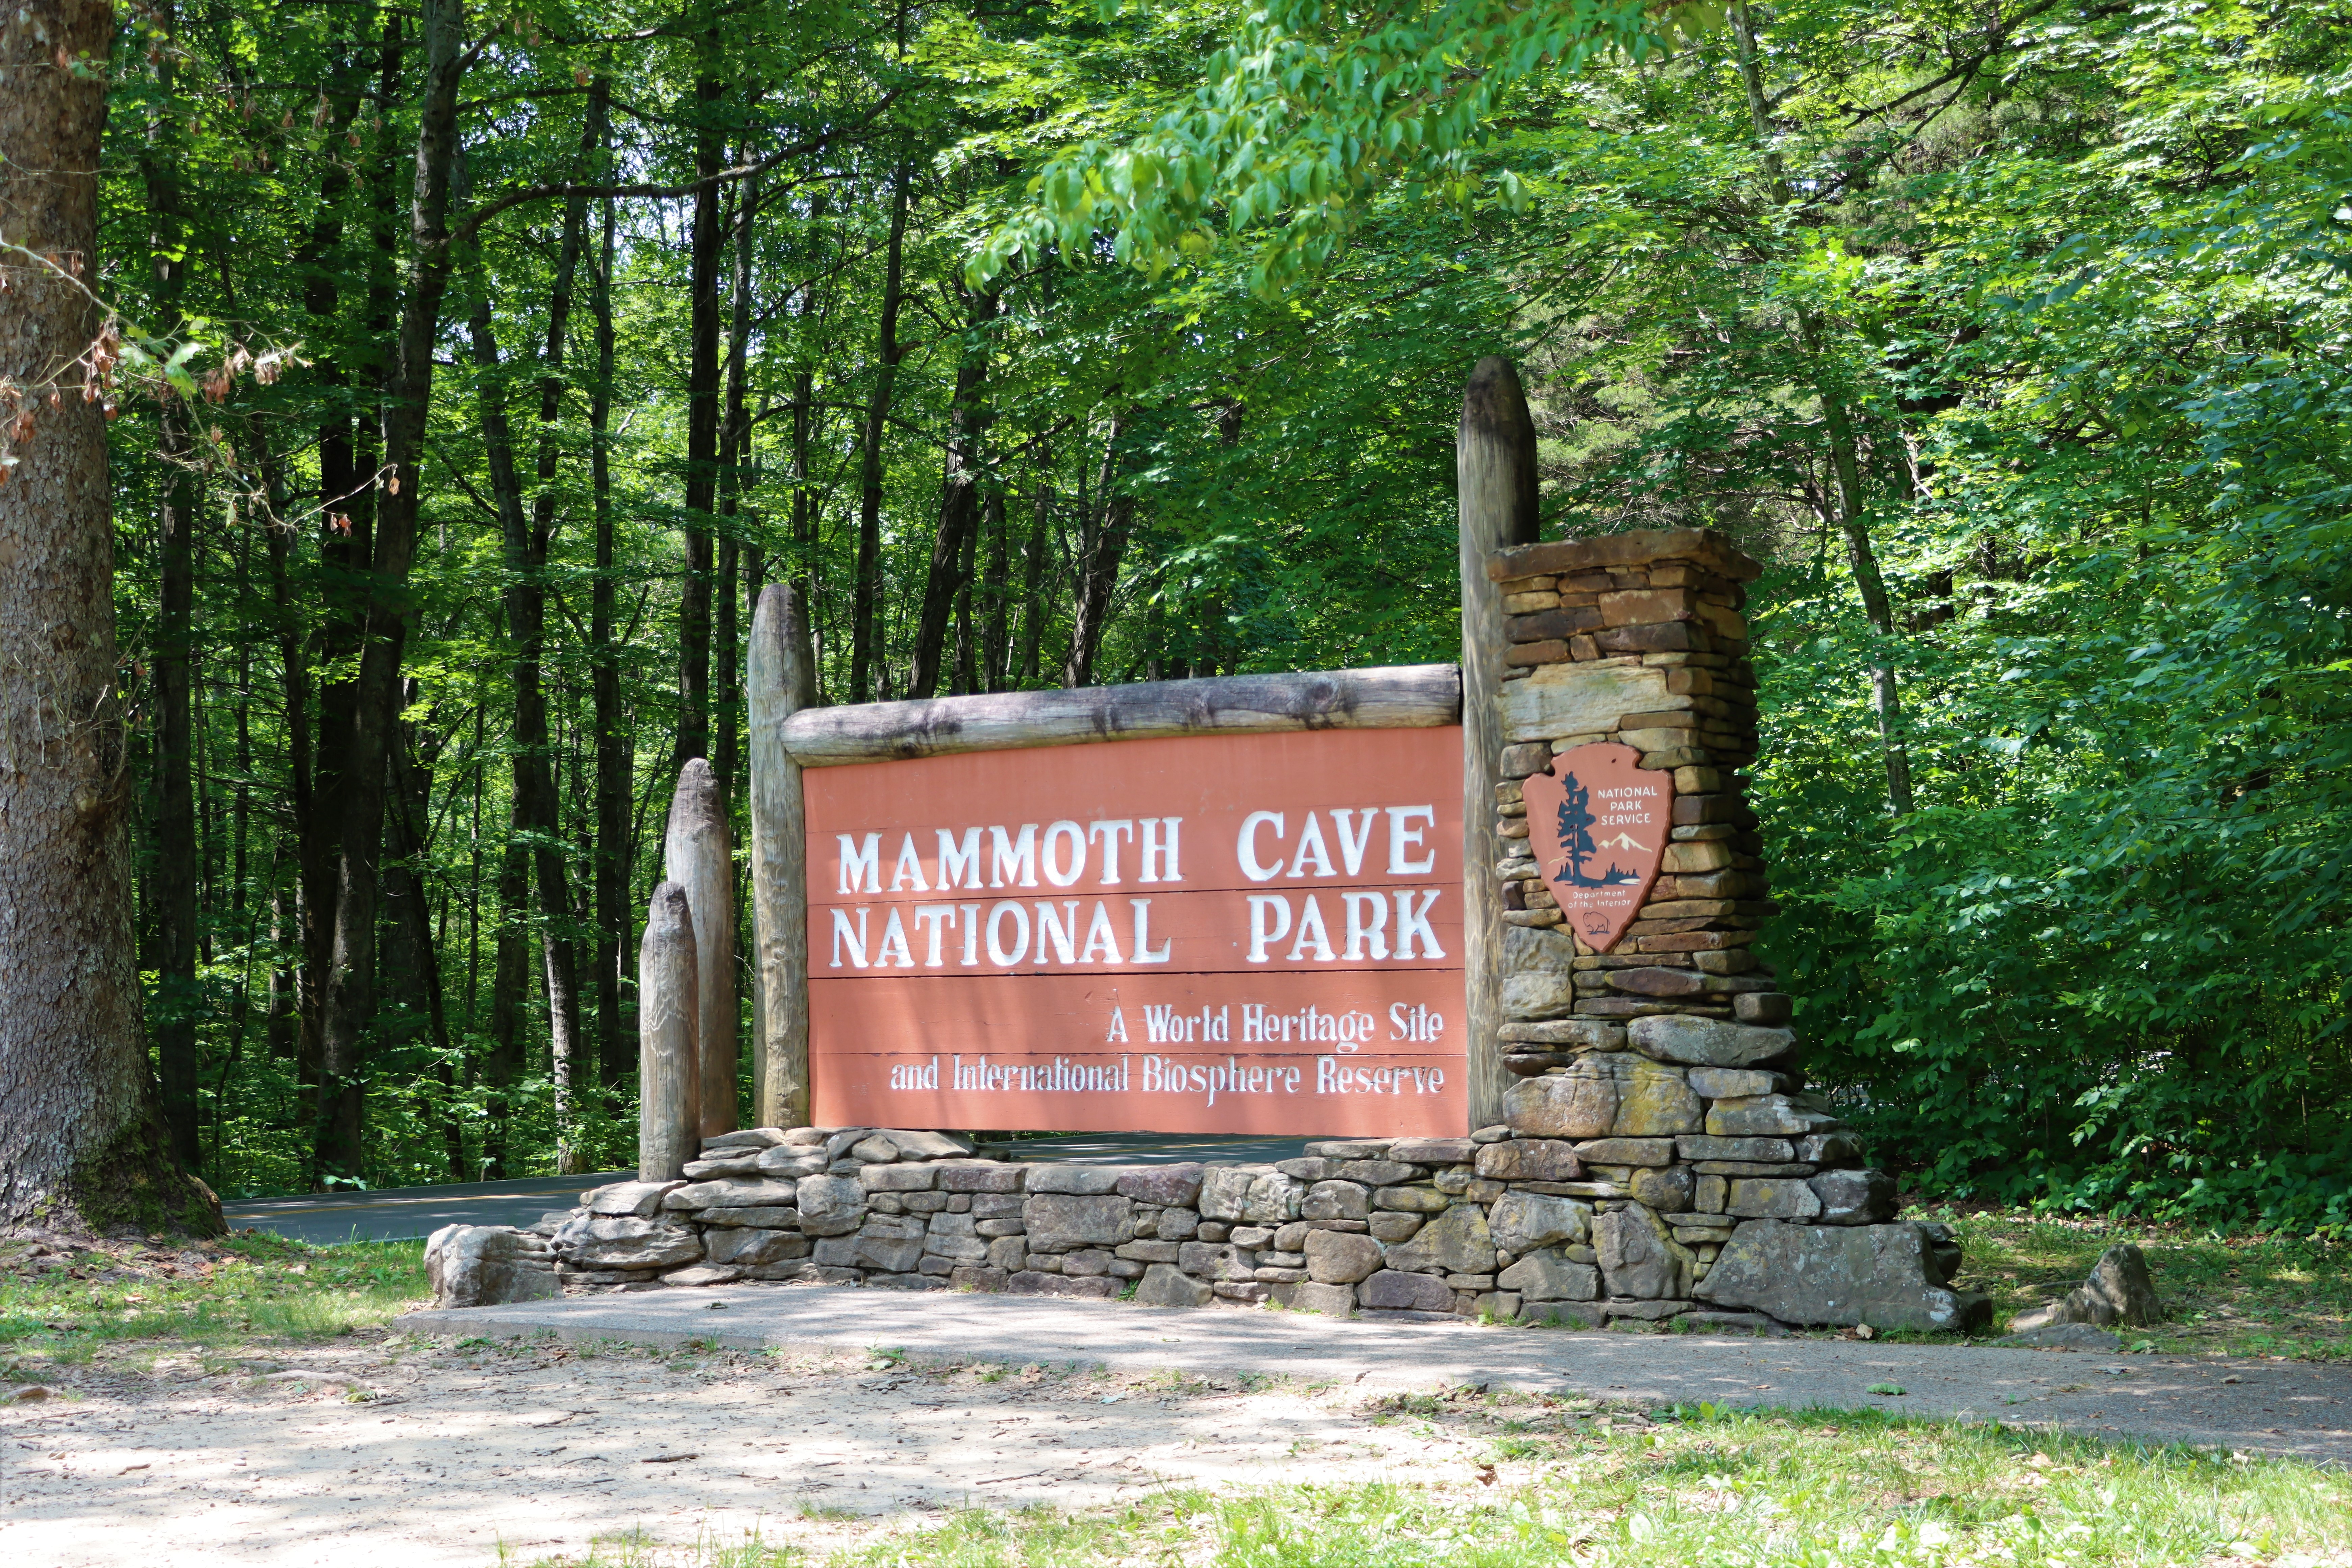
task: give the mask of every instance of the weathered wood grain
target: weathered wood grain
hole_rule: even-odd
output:
[[[698,970],[698,1120],[700,1135],[708,1137],[736,1130],[740,1122],[737,1098],[737,1009],[734,992],[735,904],[729,824],[714,772],[704,758],[692,758],[682,768],[667,819],[665,841],[665,876],[683,891],[691,910]]]
[[[692,912],[684,889],[667,881],[654,891],[641,943],[639,973],[640,1085],[639,1179],[646,1181],[678,1180],[686,1163],[699,1154],[698,976]]]
[[[772,584],[762,590],[751,627],[747,670],[756,1034],[754,1065],[755,1125],[803,1126],[809,1120],[809,1037],[805,810],[801,766],[787,746],[785,730],[792,716],[814,701],[813,674],[801,658],[801,609],[789,585]]]
[[[1493,355],[1478,363],[1466,387],[1457,437],[1459,552],[1462,605],[1464,962],[1468,1050],[1470,1131],[1503,1121],[1502,1097],[1508,1079],[1496,1041],[1500,1023],[1501,889],[1491,869],[1501,856],[1494,806],[1502,739],[1497,702],[1506,642],[1499,587],[1486,568],[1492,552],[1535,542],[1538,530],[1536,437],[1518,377],[1509,360]]]
[[[783,726],[784,743],[798,764],[813,767],[985,751],[1213,733],[1258,733],[1297,730],[1415,728],[1454,724],[1462,714],[1460,679],[1454,665],[1440,664],[1321,672],[1252,675],[808,709],[794,712]]]

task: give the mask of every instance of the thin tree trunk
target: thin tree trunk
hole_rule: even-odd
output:
[[[608,1089],[608,1108],[616,1115],[622,1106],[616,1091],[636,1067],[635,1044],[624,1022],[621,963],[628,944],[631,907],[627,887],[629,858],[628,826],[630,747],[622,729],[618,651],[615,643],[614,523],[611,492],[610,413],[615,353],[610,287],[615,250],[616,217],[613,199],[603,199],[598,259],[591,279],[596,362],[590,390],[591,477],[595,533],[590,623],[591,697],[594,739],[594,847],[593,870],[596,935],[596,997],[603,1081]],[[610,85],[600,76],[591,96],[602,100]]]
[[[1007,509],[1001,484],[991,486],[984,512],[984,529],[989,542],[982,580],[982,641],[985,691],[995,692],[1005,690],[1010,659],[1010,629],[1008,595],[1009,550]]]
[[[1880,734],[1891,807],[1897,816],[1915,809],[1896,674],[1883,650],[1896,636],[1891,606],[1868,530],[1868,506],[1850,413],[1835,384],[1816,316],[1801,305],[1795,310],[1799,342],[1814,371],[1814,389],[1821,402],[1837,491],[1835,511],[1865,614],[1883,647],[1871,659],[1873,706]],[[1753,18],[1748,5],[1741,0],[1730,8],[1738,58],[1754,135],[1764,149],[1763,161],[1773,197],[1784,205],[1794,198],[1780,154],[1769,147],[1770,128]]]
[[[0,1230],[96,1231],[120,1225],[216,1235],[224,1228],[216,1202],[174,1159],[145,1054],[134,944],[127,784],[113,612],[113,552],[104,421],[99,404],[82,399],[78,376],[55,410],[27,395],[36,436],[10,441],[16,465],[0,489],[0,668],[9,672],[0,710],[0,765],[8,770],[6,809],[0,812],[0,928],[9,931],[6,961],[0,963]],[[32,255],[56,258],[68,276],[16,265],[0,325],[0,377],[33,390],[87,352],[101,325],[84,284],[97,281],[97,210],[113,9],[94,0],[26,0],[0,37],[0,233]],[[91,68],[69,72],[54,66],[59,52]]]
[[[1094,685],[1096,662],[1108,619],[1118,576],[1132,529],[1136,502],[1124,479],[1132,467],[1133,414],[1123,408],[1114,418],[1105,447],[1096,509],[1089,510],[1077,565],[1071,647],[1065,672],[1066,687]]]
[[[971,539],[977,530],[981,511],[980,450],[988,420],[983,402],[989,355],[987,327],[998,313],[998,296],[984,291],[971,297],[968,323],[949,415],[941,503],[919,623],[909,697],[923,700],[936,692],[951,610],[968,578]]]
[[[385,894],[393,908],[392,928],[386,937],[388,952],[398,952],[399,963],[387,965],[404,975],[411,994],[402,1000],[410,1008],[421,1006],[445,1100],[440,1118],[448,1180],[458,1183],[468,1179],[461,1123],[455,1102],[458,1086],[423,872],[426,853],[425,832],[431,786],[431,765],[418,760],[414,727],[404,722],[390,753],[387,811],[387,856],[384,863]]]
[[[911,163],[902,161],[895,170],[877,343],[877,368],[861,442],[859,532],[853,598],[851,702],[867,702],[875,693],[885,652],[880,638],[880,515],[883,479],[883,446],[901,350],[898,334],[903,280],[903,243],[908,208]]]
[[[363,1168],[364,1065],[375,1005],[376,864],[382,834],[386,765],[409,614],[407,584],[415,551],[422,456],[441,304],[449,268],[448,203],[457,141],[457,97],[464,69],[462,6],[454,0],[422,0],[422,30],[427,62],[417,135],[411,223],[413,248],[383,422],[386,478],[373,542],[367,642],[362,653],[346,768],[346,805],[337,875],[333,951],[326,999],[317,1164],[322,1178],[356,1178]]]
[[[679,606],[679,705],[674,765],[709,754],[710,730],[710,660],[713,525],[719,462],[720,377],[719,278],[724,238],[719,184],[707,182],[696,193],[689,237],[689,342],[687,470],[685,487],[687,574]],[[704,74],[695,83],[695,164],[698,180],[710,182],[723,165],[725,142],[717,110],[724,89],[716,68],[719,42],[713,34],[703,40]]]
[[[738,520],[749,452],[751,425],[746,405],[746,377],[751,302],[752,215],[759,194],[756,181],[748,185],[738,213],[720,448],[718,510],[722,519],[714,632],[716,734],[711,758],[722,800],[730,813],[739,770],[739,584],[741,550]]]
[[[1041,446],[1038,452],[1036,490],[1031,526],[1024,554],[1024,600],[1023,637],[1019,678],[1024,687],[1035,685],[1041,678],[1043,635],[1047,615],[1045,601],[1045,560],[1054,492],[1051,447]]]

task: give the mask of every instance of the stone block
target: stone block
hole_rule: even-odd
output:
[[[1490,1232],[1496,1246],[1504,1252],[1521,1256],[1562,1244],[1580,1245],[1589,1240],[1594,1210],[1589,1202],[1517,1190],[1497,1200],[1489,1215]]]
[[[1189,1209],[1168,1208],[1160,1212],[1155,1232],[1160,1239],[1183,1240],[1197,1235],[1201,1223],[1198,1212]]]
[[[1026,1238],[1021,1236],[1013,1236],[991,1240],[988,1259],[990,1267],[1008,1271],[1019,1270],[1024,1267],[1026,1258]]]
[[[1694,968],[1651,966],[1610,969],[1598,974],[1609,988],[1626,994],[1656,998],[1677,998],[1698,995],[1706,989],[1703,979]]]
[[[1526,1300],[1593,1300],[1599,1296],[1601,1276],[1596,1267],[1570,1261],[1561,1252],[1547,1248],[1521,1258],[1499,1274],[1496,1282],[1505,1289],[1516,1291]]]
[[[1730,1181],[1727,1212],[1734,1216],[1748,1218],[1806,1219],[1820,1215],[1822,1205],[1813,1192],[1802,1181],[1747,1178]]]
[[[1345,1319],[1352,1314],[1355,1292],[1352,1285],[1310,1282],[1277,1286],[1270,1295],[1273,1301],[1291,1310],[1313,1312]]]
[[[1389,1145],[1386,1141],[1348,1140],[1321,1140],[1307,1142],[1305,1146],[1307,1155],[1342,1161],[1385,1159]]]
[[[795,1206],[797,1184],[783,1180],[728,1178],[680,1185],[665,1194],[661,1201],[665,1211],[688,1211],[717,1207],[766,1206]]]
[[[1771,1162],[1715,1161],[1698,1161],[1690,1167],[1702,1175],[1713,1175],[1735,1178],[1773,1178],[1807,1177],[1816,1173],[1817,1167],[1803,1162],[1772,1163]]]
[[[1142,1203],[1179,1208],[1192,1208],[1197,1205],[1206,1167],[1199,1163],[1188,1163],[1130,1168],[1118,1172],[1116,1190],[1119,1194]]]
[[[1605,1052],[1623,1051],[1627,1046],[1624,1026],[1587,1018],[1557,1018],[1553,1019],[1508,1021],[1497,1026],[1496,1037],[1502,1041],[1542,1045],[1568,1046]]]
[[[1317,1181],[1301,1200],[1300,1214],[1304,1220],[1362,1219],[1369,1215],[1370,1194],[1363,1184],[1343,1180]]]
[[[969,1213],[976,1219],[1017,1218],[1023,1210],[1024,1196],[1016,1193],[990,1193],[971,1194]]]
[[[1448,1198],[1433,1187],[1401,1186],[1383,1188],[1375,1193],[1372,1199],[1374,1207],[1381,1210],[1422,1214],[1440,1213],[1451,1206]]]
[[[1811,1226],[1753,1218],[1741,1224],[1696,1289],[1696,1299],[1716,1306],[1759,1310],[1785,1323],[1958,1331],[1980,1325],[1990,1320],[1990,1300],[1979,1293],[1954,1291],[1943,1285],[1928,1238],[1917,1224],[1843,1226]]]
[[[1724,1214],[1728,1201],[1727,1179],[1721,1175],[1701,1172],[1697,1178],[1693,1205],[1694,1210],[1715,1214]]]
[[[1158,1262],[1173,1263],[1178,1259],[1180,1243],[1170,1240],[1154,1238],[1131,1241],[1117,1247],[1115,1251],[1118,1258],[1147,1263]]]
[[[783,1144],[786,1134],[785,1130],[770,1127],[739,1130],[707,1137],[701,1140],[700,1147],[706,1155],[717,1151],[747,1149],[756,1152],[766,1148]]]
[[[1383,1212],[1370,1215],[1368,1224],[1368,1233],[1377,1240],[1388,1243],[1402,1242],[1411,1238],[1425,1222],[1424,1216],[1417,1213],[1399,1212]]]
[[[1025,1224],[1018,1219],[992,1219],[974,1221],[974,1236],[988,1239],[1010,1237],[1018,1237],[1025,1235]]]
[[[1600,1268],[1611,1297],[1646,1300],[1680,1299],[1687,1296],[1696,1258],[1675,1240],[1654,1213],[1636,1205],[1599,1215],[1593,1223],[1594,1244]]]
[[[1383,1247],[1370,1236],[1316,1230],[1307,1236],[1305,1246],[1305,1264],[1309,1279],[1324,1284],[1352,1284],[1384,1267]]]
[[[1203,1218],[1229,1222],[1276,1224],[1297,1217],[1297,1206],[1306,1188],[1301,1183],[1264,1166],[1210,1167],[1204,1175],[1200,1196],[1200,1212]]]
[[[550,1299],[562,1294],[555,1270],[555,1255],[547,1239],[511,1227],[453,1225],[438,1228],[428,1240],[425,1255],[425,1269],[436,1308],[458,1308]]]
[[[1576,1144],[1577,1156],[1587,1165],[1661,1166],[1674,1163],[1675,1142],[1672,1138],[1603,1138]]]
[[[1799,1104],[1789,1096],[1778,1094],[1717,1101],[1707,1109],[1705,1131],[1709,1136],[1791,1138],[1840,1130],[1837,1117]]]
[[[982,1194],[1013,1194],[1021,1192],[1031,1167],[1007,1163],[972,1160],[943,1162],[931,1167],[938,1173],[938,1188],[951,1193]]]
[[[951,1269],[948,1277],[950,1289],[984,1293],[996,1293],[1004,1289],[1008,1275],[1004,1270],[992,1267],[962,1265]]]
[[[1466,1163],[1474,1157],[1475,1146],[1469,1138],[1415,1138],[1398,1140],[1391,1144],[1389,1158],[1397,1163],[1441,1166]]]
[[[1261,1304],[1270,1300],[1276,1285],[1252,1280],[1248,1281],[1220,1281],[1212,1286],[1213,1294],[1218,1300],[1239,1305],[1253,1306]]]
[[[1369,1309],[1451,1312],[1454,1307],[1454,1294],[1442,1279],[1425,1274],[1383,1269],[1366,1278],[1356,1287],[1357,1301]]]
[[[1679,1069],[1648,1061],[1633,1062],[1627,1081],[1619,1085],[1616,1118],[1608,1132],[1614,1137],[1652,1138],[1699,1131],[1706,1108],[1688,1086]]]
[[[702,1158],[684,1163],[681,1173],[690,1181],[700,1181],[721,1177],[759,1174],[758,1150],[728,1150],[714,1155],[707,1152]]]
[[[1745,1024],[1765,1026],[1787,1025],[1792,1015],[1792,1000],[1787,994],[1776,992],[1751,992],[1740,994],[1734,1000],[1734,1016]]]
[[[1191,1277],[1178,1268],[1166,1263],[1153,1262],[1147,1267],[1132,1300],[1146,1306],[1198,1308],[1207,1305],[1213,1297],[1212,1286],[1206,1281]]]
[[[1570,1143],[1556,1140],[1521,1138],[1482,1145],[1477,1151],[1475,1169],[1479,1177],[1498,1181],[1526,1180],[1569,1181],[1580,1179],[1583,1172]]]
[[[1690,1207],[1697,1177],[1688,1166],[1670,1166],[1660,1168],[1640,1168],[1632,1173],[1628,1184],[1634,1199],[1651,1209],[1663,1213],[1679,1212]]]
[[[902,1160],[925,1161],[966,1157],[973,1153],[975,1146],[971,1141],[961,1136],[935,1131],[887,1129],[876,1134],[892,1144]]]
[[[666,1272],[660,1277],[664,1285],[675,1287],[704,1287],[734,1283],[743,1278],[743,1270],[740,1267],[696,1264]]]
[[[908,1164],[869,1164],[860,1170],[857,1178],[861,1186],[868,1193],[885,1192],[900,1193],[929,1191],[937,1181],[937,1173],[932,1167],[919,1163]]]
[[[1087,1195],[1032,1192],[1025,1199],[1022,1215],[1031,1252],[1059,1253],[1085,1247],[1115,1247],[1134,1239],[1134,1208],[1131,1200],[1111,1194]]]
[[[593,1215],[650,1218],[660,1210],[664,1196],[687,1184],[677,1181],[650,1182],[631,1181],[613,1184],[583,1194],[583,1203]]]
[[[1828,1225],[1876,1225],[1893,1220],[1896,1211],[1896,1184],[1894,1176],[1883,1171],[1848,1168],[1822,1172],[1811,1177],[1806,1184],[1818,1203],[1818,1223]]]
[[[1025,1192],[1032,1195],[1047,1194],[1097,1196],[1118,1193],[1121,1176],[1128,1173],[1114,1167],[1066,1164],[1040,1163],[1030,1165]]]
[[[574,1268],[597,1269],[667,1268],[699,1261],[705,1254],[702,1239],[688,1226],[636,1217],[582,1215],[566,1222],[550,1240],[554,1255]]]
[[[1060,1273],[1072,1277],[1108,1275],[1116,1258],[1111,1252],[1099,1248],[1086,1248],[1062,1255]]]
[[[813,1236],[842,1235],[856,1230],[864,1219],[866,1208],[865,1190],[857,1180],[829,1174],[802,1177],[795,1185],[803,1231]]]
[[[748,1266],[766,1265],[810,1257],[812,1241],[796,1232],[751,1228],[732,1228],[709,1231],[704,1237],[708,1259],[712,1263]]]
[[[814,1261],[818,1267],[856,1270],[861,1264],[860,1237],[851,1235],[819,1238],[814,1244]]]
[[[1795,1051],[1795,1037],[1790,1030],[1760,1027],[1692,1015],[1664,1015],[1636,1019],[1628,1026],[1628,1040],[1636,1051],[1655,1060],[1686,1066],[1743,1068],[1762,1066],[1787,1058]]]
[[[1310,1184],[1333,1177],[1339,1163],[1318,1155],[1275,1162],[1275,1169],[1284,1174]]]
[[[781,1144],[761,1151],[755,1162],[757,1170],[763,1174],[795,1180],[803,1175],[821,1173],[825,1166],[820,1152],[804,1147]]]
[[[1255,1263],[1253,1256],[1228,1243],[1187,1242],[1180,1244],[1177,1266],[1187,1274],[1213,1280],[1244,1280],[1254,1278]]]
[[[1119,1282],[1104,1276],[1071,1278],[1059,1273],[1024,1270],[1008,1275],[1003,1292],[1014,1295],[1045,1296],[1099,1300],[1108,1300],[1118,1294]]]
[[[1504,1111],[1513,1130],[1524,1138],[1593,1138],[1606,1135],[1615,1123],[1619,1093],[1613,1077],[1583,1062],[1564,1073],[1525,1079],[1508,1087],[1504,1097]]]
[[[1426,1271],[1439,1268],[1449,1274],[1491,1273],[1496,1265],[1496,1249],[1485,1212],[1475,1205],[1465,1204],[1449,1208],[1424,1226],[1409,1240],[1385,1248],[1386,1265],[1391,1270]]]
[[[1643,666],[1579,663],[1538,667],[1528,679],[1508,683],[1497,696],[1505,742],[1524,743],[1570,735],[1602,734],[1612,730],[1624,714],[1661,710],[1673,707],[1676,699],[1667,691],[1665,668]]]
[[[800,1217],[796,1208],[755,1206],[740,1208],[713,1208],[698,1211],[693,1215],[695,1223],[709,1227],[741,1227],[799,1230]]]
[[[1794,1086],[1787,1074],[1754,1068],[1726,1068],[1697,1067],[1686,1070],[1686,1081],[1695,1091],[1708,1100],[1740,1099],[1785,1092]]]
[[[860,1140],[849,1146],[845,1152],[848,1157],[869,1163],[896,1162],[899,1157],[898,1148],[887,1138],[877,1134]]]
[[[1825,1166],[1832,1166],[1859,1163],[1864,1155],[1861,1140],[1851,1132],[1842,1131],[1807,1136],[1797,1142],[1793,1158]]]
[[[1231,1229],[1226,1239],[1237,1247],[1253,1251],[1272,1247],[1276,1231],[1274,1227],[1262,1226],[1237,1226]]]
[[[1677,1137],[1676,1149],[1685,1161],[1728,1161],[1787,1163],[1796,1159],[1795,1146],[1786,1139],[1758,1137],[1727,1138],[1697,1134]]]
[[[1374,1188],[1402,1184],[1417,1179],[1422,1173],[1418,1167],[1381,1158],[1342,1160],[1333,1173],[1335,1179],[1349,1181]]]
[[[1500,970],[1499,1000],[1506,1019],[1534,1020],[1554,1018],[1569,1012],[1575,1004],[1574,968],[1575,952],[1573,940],[1564,933],[1546,928],[1512,925],[1505,928]]]
[[[1601,1328],[1605,1321],[1605,1313],[1597,1304],[1559,1300],[1525,1301],[1517,1319],[1518,1323],[1528,1326],[1589,1330]]]

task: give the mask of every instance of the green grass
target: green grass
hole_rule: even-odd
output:
[[[317,1341],[381,1325],[426,1295],[420,1241],[318,1247],[248,1233],[225,1241],[184,1247],[106,1243],[67,1256],[31,1257],[28,1243],[0,1243],[0,1349],[13,1378],[38,1380],[44,1367],[84,1363],[104,1347],[162,1340],[214,1352],[257,1341]]]
[[[1123,1508],[960,1511],[940,1521],[876,1521],[843,1542],[782,1517],[751,1538],[665,1549],[635,1535],[598,1542],[586,1556],[534,1559],[530,1568],[1103,1568],[1118,1563],[1217,1568],[1500,1568],[1559,1563],[1588,1568],[1790,1564],[1790,1568],[2100,1568],[2104,1565],[2260,1563],[2283,1568],[2352,1565],[2352,1481],[2307,1465],[1862,1413],[1750,1414],[1700,1407],[1645,1413],[1537,1394],[1458,1395],[1391,1399],[1367,1415],[1414,1422],[1452,1447],[1402,1482],[1162,1492]]]
[[[2127,1349],[2145,1344],[2163,1353],[2216,1352],[2326,1360],[2352,1360],[2352,1247],[2257,1236],[2225,1236],[2179,1226],[1950,1211],[1921,1206],[1906,1217],[1950,1222],[1963,1244],[1966,1258],[1962,1283],[1993,1296],[1997,1322],[2080,1284],[2103,1250],[2120,1242],[2136,1242],[2143,1247],[2168,1320],[2151,1329],[2124,1331]]]

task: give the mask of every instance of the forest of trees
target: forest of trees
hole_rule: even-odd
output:
[[[741,812],[743,638],[763,583],[799,590],[822,702],[1448,658],[1456,651],[1452,432],[1466,373],[1483,353],[1519,360],[1541,433],[1546,536],[1679,524],[1721,528],[1770,566],[1753,592],[1766,734],[1757,791],[1785,913],[1766,945],[1801,1005],[1812,1073],[1924,1191],[2294,1227],[2352,1225],[2352,1047],[2346,1036],[2352,832],[2352,16],[2291,0],[1791,0],[1719,10],[1460,0],[1390,16],[1307,4],[568,0],[143,0],[115,14],[98,222],[116,571],[146,1027],[173,1147],[222,1194],[600,1169],[628,1163],[635,1132],[633,960],[677,766],[701,754]],[[39,436],[46,391],[0,385],[0,466]]]

